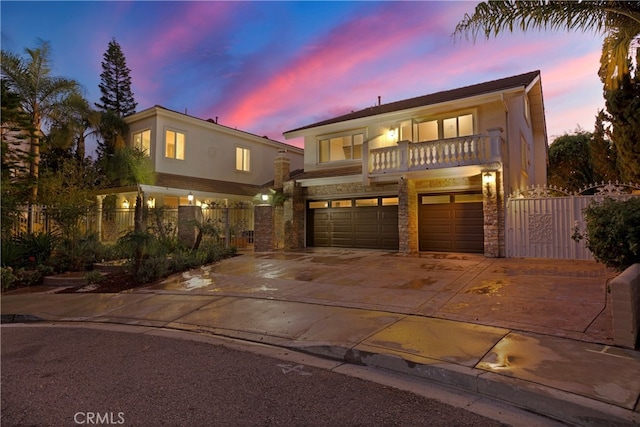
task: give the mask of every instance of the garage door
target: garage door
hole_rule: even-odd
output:
[[[433,251],[479,253],[484,253],[484,229],[482,193],[474,194],[449,194],[423,195],[419,196],[419,246],[421,251]]]
[[[378,197],[363,199],[345,199],[325,201],[308,201],[308,208],[307,245],[319,247],[339,247],[385,249],[398,250],[399,245],[398,232],[398,197]]]

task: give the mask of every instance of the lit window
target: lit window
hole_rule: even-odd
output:
[[[250,170],[250,149],[241,147],[236,147],[236,170],[240,171],[249,172]]]
[[[319,162],[322,163],[347,160],[356,160],[362,158],[362,148],[364,140],[364,133],[359,133],[357,134],[334,137],[326,139],[321,139],[319,142]]]
[[[465,115],[445,118],[440,120],[416,121],[414,128],[414,135],[417,134],[417,141],[422,142],[433,141],[440,139],[454,138],[473,135],[474,131],[473,114],[467,114]]]
[[[185,135],[179,132],[167,130],[165,134],[165,157],[170,158],[181,160],[185,160]]]
[[[133,134],[133,147],[138,149],[147,155],[150,155],[150,130],[147,130]]]

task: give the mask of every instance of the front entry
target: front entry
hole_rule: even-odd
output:
[[[419,212],[419,250],[424,251],[484,253],[484,238],[483,197],[482,193],[455,193],[453,194],[426,194],[418,196]]]

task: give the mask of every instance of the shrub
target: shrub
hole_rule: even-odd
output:
[[[106,252],[106,247],[99,241],[96,233],[90,233],[81,238],[71,239],[63,239],[60,243],[53,259],[52,262],[58,272],[69,271],[80,271],[89,270],[94,263],[103,259]]]
[[[593,254],[597,261],[621,271],[635,263],[640,263],[640,197],[632,197],[626,200],[616,200],[609,198],[605,198],[602,203],[593,202],[584,210],[586,225],[586,230],[584,234],[578,233],[573,234],[575,239],[586,238],[586,246]]]
[[[105,280],[105,277],[99,272],[101,271],[94,270],[87,272],[84,277],[87,281],[88,284],[98,284]]]
[[[20,248],[22,259],[21,265],[33,267],[40,265],[48,261],[58,242],[58,238],[51,233],[34,233],[22,235],[18,238],[17,243]]]
[[[0,267],[0,280],[2,292],[3,291],[13,288],[12,287],[17,280],[17,278],[14,273],[12,267]]]

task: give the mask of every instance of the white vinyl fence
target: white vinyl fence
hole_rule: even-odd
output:
[[[583,210],[591,203],[601,201],[606,197],[619,198],[640,197],[640,194],[630,194],[634,192],[640,192],[640,186],[633,184],[610,183],[591,186],[574,193],[551,187],[536,187],[514,192],[508,199],[506,209],[506,257],[512,257],[592,260],[594,255],[586,248],[584,239],[577,241],[572,238],[576,231],[584,232],[585,228]],[[587,196],[583,193],[594,193]]]

